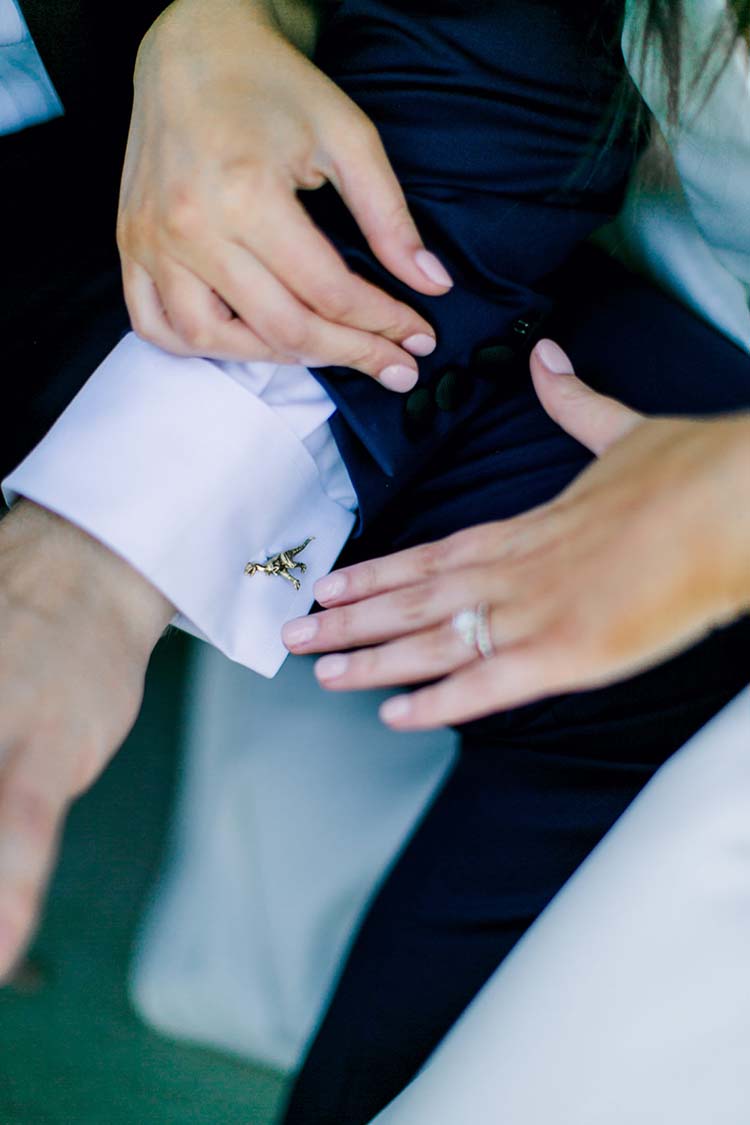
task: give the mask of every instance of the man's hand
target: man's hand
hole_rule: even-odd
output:
[[[380,713],[396,729],[427,729],[464,722],[551,695],[603,686],[651,667],[750,610],[750,414],[702,420],[645,417],[583,385],[560,348],[548,340],[537,346],[530,362],[535,387],[544,408],[565,429],[600,457],[554,501],[516,518],[462,531],[442,541],[348,568],[317,582],[314,593],[327,611],[286,625],[283,636],[294,653],[331,652],[315,667],[320,683],[331,690],[355,690],[432,681],[433,685],[388,701]],[[485,635],[476,624],[467,640],[453,615],[484,605]]]
[[[151,651],[174,612],[168,601],[121,559],[69,523],[29,502],[21,502],[0,525],[0,978],[7,974],[29,939],[35,925],[66,812],[72,800],[94,781],[132,727],[140,706],[145,672]]]
[[[219,5],[200,0],[176,0],[145,38],[136,68],[134,108],[120,203],[119,238],[127,303],[136,333],[171,352],[217,358],[347,366],[371,375],[391,390],[406,391],[417,381],[417,357],[430,354],[436,344],[433,329],[418,313],[352,273],[327,238],[315,227],[297,198],[297,191],[332,183],[342,196],[378,259],[391,273],[422,294],[437,296],[449,290],[451,281],[441,264],[425,249],[376,130],[359,108],[289,41],[289,30],[270,0],[227,0]]]

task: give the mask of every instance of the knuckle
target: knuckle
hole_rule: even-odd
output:
[[[417,573],[421,578],[430,579],[442,574],[450,562],[453,548],[452,537],[437,541],[426,545],[420,549],[417,559]]]
[[[189,349],[199,355],[208,353],[212,348],[215,342],[215,336],[210,325],[199,319],[181,317],[179,322],[180,328],[180,336]]]
[[[351,606],[344,606],[337,610],[333,613],[329,623],[329,635],[331,639],[348,638],[355,634],[356,629],[357,619],[355,608]]]
[[[341,282],[334,285],[329,285],[320,295],[316,302],[317,311],[328,320],[343,321],[349,322],[356,312],[354,299],[352,293],[352,287],[345,282]]]
[[[189,188],[178,188],[163,219],[163,227],[166,234],[170,239],[180,242],[193,240],[200,234],[204,221],[204,215],[202,207]]]
[[[356,680],[363,682],[368,682],[377,677],[381,669],[381,657],[377,649],[365,649],[356,654],[353,660],[352,669]]]
[[[425,658],[434,666],[442,669],[449,668],[455,665],[457,661],[457,651],[465,650],[473,660],[473,656],[466,648],[457,636],[450,624],[447,624],[433,636],[429,640],[425,646]]]
[[[397,610],[405,626],[413,626],[421,624],[427,616],[435,594],[435,587],[433,582],[426,582],[406,589],[400,592],[397,597]]]
[[[309,328],[303,317],[287,315],[277,321],[275,325],[274,337],[276,345],[288,354],[297,356],[305,354],[309,351],[310,337]]]
[[[390,364],[398,361],[398,356],[394,357],[391,351],[387,348],[374,336],[364,337],[361,340],[348,348],[345,361],[349,367],[371,374],[377,374]]]
[[[139,305],[135,304],[129,310],[131,323],[133,330],[138,337],[151,343],[158,343],[159,335],[157,330],[150,317],[145,314]]]
[[[353,583],[354,591],[358,596],[368,596],[378,590],[380,584],[378,568],[376,563],[372,561],[360,563],[353,577],[354,579]]]
[[[347,137],[351,146],[359,149],[362,153],[371,157],[379,157],[383,152],[383,146],[379,131],[370,117],[356,105],[352,103],[348,108],[348,117],[343,123],[343,131]]]

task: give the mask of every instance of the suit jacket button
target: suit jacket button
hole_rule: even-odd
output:
[[[515,351],[509,344],[497,343],[477,348],[472,354],[471,367],[473,372],[479,377],[484,379],[495,380],[501,379],[508,368],[518,359]]]
[[[441,411],[450,412],[457,410],[465,398],[465,378],[460,371],[454,368],[448,368],[441,376],[435,389],[435,403]]]
[[[434,401],[430,392],[424,385],[413,390],[406,401],[405,408],[405,422],[407,431],[412,438],[422,436],[428,429],[434,414]]]
[[[547,317],[541,311],[533,309],[517,318],[512,327],[513,334],[527,347],[538,340],[545,321]]]

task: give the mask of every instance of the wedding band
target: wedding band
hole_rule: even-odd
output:
[[[489,607],[486,602],[482,602],[472,609],[464,609],[453,616],[451,623],[453,629],[461,639],[467,647],[475,649],[482,658],[489,659],[495,654],[491,636],[489,617]]]

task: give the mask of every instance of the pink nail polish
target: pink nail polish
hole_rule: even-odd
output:
[[[415,334],[405,339],[402,343],[402,347],[411,354],[417,357],[425,357],[431,355],[434,351],[436,347],[436,339],[432,336],[426,334]]]
[[[418,380],[418,371],[403,365],[394,364],[387,367],[381,371],[378,377],[381,384],[390,390],[403,393],[411,390],[416,384]]]
[[[344,593],[347,585],[347,580],[345,576],[341,574],[335,574],[324,577],[314,584],[314,594],[318,602],[322,604],[339,597]]]
[[[415,253],[415,262],[419,268],[429,280],[438,285],[445,287],[453,287],[453,281],[450,275],[437,257],[426,249],[421,249]]]
[[[397,722],[407,717],[411,711],[412,706],[408,696],[401,695],[393,697],[382,704],[379,714],[382,720],[387,723]]]
[[[341,677],[346,671],[349,665],[349,658],[344,655],[336,654],[326,656],[317,661],[315,665],[315,673],[318,679],[327,682]]]
[[[313,640],[317,633],[319,628],[318,622],[313,618],[303,618],[288,623],[283,626],[282,633],[282,640],[287,647],[294,647],[306,644]]]
[[[558,375],[574,375],[574,368],[568,356],[558,344],[551,340],[543,339],[537,344],[535,351],[541,361],[551,373]]]

